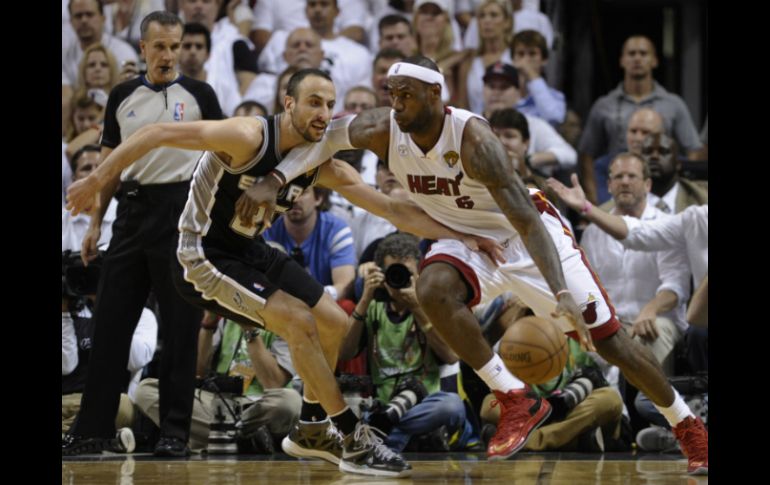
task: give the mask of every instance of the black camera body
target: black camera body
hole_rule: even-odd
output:
[[[409,375],[402,378],[394,388],[389,402],[384,404],[376,400],[369,419],[370,424],[387,434],[389,434],[393,427],[397,425],[404,414],[427,397],[428,392],[422,382],[412,375]]]
[[[86,266],[83,264],[80,251],[75,251],[67,250],[62,252],[62,297],[76,298],[96,294],[100,275],[101,266],[104,258],[101,250],[97,257]]]
[[[553,409],[551,416],[547,422],[558,422],[564,420],[570,411],[574,408],[596,389],[609,386],[607,382],[604,378],[600,370],[595,367],[587,366],[579,369],[574,373],[570,382],[559,391],[555,392],[547,398]]]
[[[410,286],[412,274],[410,270],[404,265],[400,263],[394,263],[386,268],[384,275],[385,282],[393,289],[402,289]]]
[[[209,392],[218,393],[225,393],[239,396],[243,394],[243,386],[244,380],[243,376],[231,376],[224,374],[214,374],[203,379],[199,380],[197,387]]]

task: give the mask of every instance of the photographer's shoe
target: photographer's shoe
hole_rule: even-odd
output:
[[[182,439],[175,437],[161,437],[158,442],[152,454],[157,457],[185,457],[190,456],[191,452],[188,446]]]
[[[341,434],[328,418],[320,422],[298,422],[281,443],[283,451],[288,455],[299,458],[319,458],[339,466],[343,451],[343,439]]]
[[[685,419],[673,428],[673,432],[679,442],[683,452],[688,459],[688,473],[694,475],[708,475],[708,434],[701,419],[690,416]]]
[[[95,453],[101,453],[108,445],[107,440],[93,437],[89,438],[70,434],[66,434],[62,439],[62,456],[70,456]]]
[[[662,427],[653,425],[638,432],[635,439],[637,446],[644,451],[655,451],[659,452],[678,451],[679,447],[677,440],[671,431]]]
[[[508,458],[523,447],[534,430],[546,421],[550,414],[552,409],[549,402],[524,389],[510,390],[506,393],[497,390],[493,391],[498,400],[492,402],[492,406],[501,405],[501,411],[496,432],[489,442],[487,449],[488,460],[500,460]]]
[[[398,478],[410,476],[412,471],[411,465],[406,462],[400,454],[395,452],[386,446],[380,438],[374,433],[379,431],[360,421],[353,432],[344,437],[343,455],[338,468],[344,472],[357,474]]]
[[[123,427],[117,431],[116,438],[109,440],[109,450],[118,453],[132,453],[136,447],[136,441],[132,429],[128,427]]]

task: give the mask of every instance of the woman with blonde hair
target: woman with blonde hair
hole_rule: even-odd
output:
[[[458,51],[453,48],[455,41],[450,19],[451,11],[451,0],[417,0],[413,12],[413,25],[419,53],[433,60],[437,64],[445,79],[446,87],[449,92],[451,105],[457,91],[455,86],[457,79],[457,69],[467,54],[463,51]]]
[[[479,47],[474,53],[473,57],[466,58],[460,68],[458,87],[458,107],[462,107],[479,114],[483,112],[483,77],[487,67],[499,61],[512,64],[510,45],[513,33],[513,11],[509,0],[483,0],[479,5],[476,11],[478,25]]]
[[[78,77],[74,94],[63,112],[65,123],[63,127],[63,133],[67,139],[72,135],[73,129],[71,118],[72,110],[74,106],[75,100],[86,98],[94,99],[98,103],[105,107],[110,90],[119,82],[117,62],[113,54],[100,42],[87,48],[84,52],[78,68]]]

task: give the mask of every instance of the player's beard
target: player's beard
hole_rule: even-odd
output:
[[[323,132],[322,131],[321,136],[317,139],[313,137],[310,131],[311,127],[310,123],[304,128],[297,123],[297,118],[296,114],[297,108],[295,107],[291,113],[291,123],[294,129],[307,141],[312,143],[316,143],[320,141],[323,136]]]
[[[422,110],[412,121],[405,125],[400,127],[401,131],[405,133],[411,133],[418,132],[428,126],[430,119],[430,114],[428,110]]]

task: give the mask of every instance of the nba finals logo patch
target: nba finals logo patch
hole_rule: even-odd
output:
[[[184,115],[184,103],[180,103],[178,102],[175,104],[173,117],[174,121],[183,121]]]
[[[449,151],[443,155],[443,157],[445,161],[450,168],[452,168],[456,165],[459,160],[459,155],[457,152],[453,151]]]

